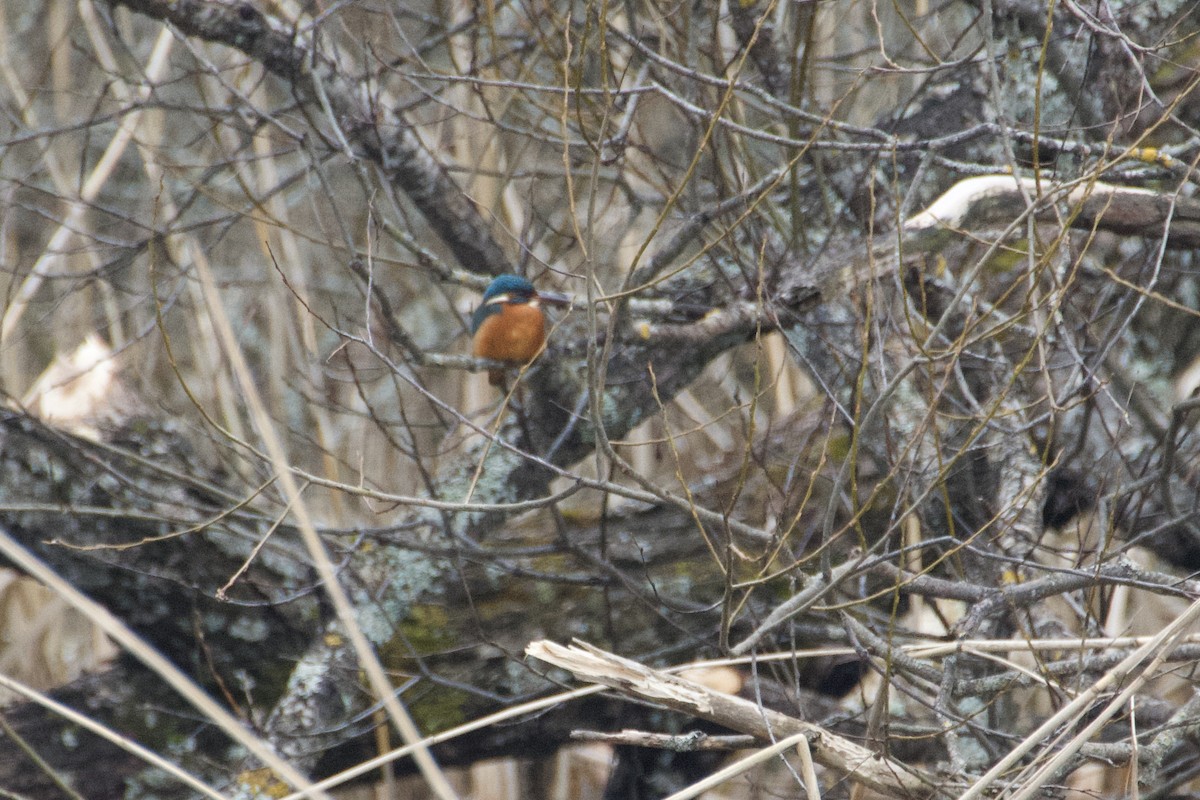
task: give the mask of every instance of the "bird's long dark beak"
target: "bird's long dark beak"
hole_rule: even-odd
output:
[[[569,306],[572,301],[571,297],[564,294],[553,292],[545,292],[539,291],[537,295],[539,300],[544,303],[551,305],[562,306]]]

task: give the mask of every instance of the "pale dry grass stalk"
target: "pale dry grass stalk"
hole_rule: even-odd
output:
[[[252,139],[257,169],[251,182],[261,195],[268,195],[264,207],[270,216],[266,220],[255,215],[254,224],[263,249],[262,264],[271,263],[286,276],[289,285],[274,290],[283,294],[280,302],[270,304],[273,336],[271,347],[280,355],[271,362],[277,367],[272,376],[275,387],[272,396],[278,400],[281,407],[274,409],[276,419],[288,419],[285,399],[291,390],[287,380],[290,365],[296,365],[306,377],[308,386],[319,388],[325,383],[321,368],[323,357],[318,345],[317,319],[307,310],[313,307],[316,298],[312,289],[314,267],[312,250],[303,245],[296,233],[290,210],[282,195],[267,192],[280,183],[281,171],[272,152],[270,137],[261,132]],[[345,434],[335,422],[331,411],[322,403],[307,403],[303,412],[311,417],[326,476],[335,481],[341,477],[336,454],[347,451]],[[336,525],[349,525],[351,518],[342,493],[332,493],[325,521]],[[273,241],[278,246],[278,257],[272,245]],[[258,94],[266,94],[260,83]]]
[[[332,789],[402,758],[409,757],[420,748],[427,748],[491,726],[547,709],[563,703],[603,692],[606,688],[597,684],[570,691],[558,693],[507,708],[409,744],[361,763],[314,784],[315,788],[323,790]],[[303,800],[303,793],[297,792],[286,796],[280,800]]]
[[[742,774],[795,748],[800,758],[802,769],[805,775],[804,788],[806,796],[810,800],[818,800],[821,796],[819,786],[816,781],[815,771],[808,745],[808,734],[801,733],[786,737],[778,742],[739,759],[714,773],[708,777],[668,796],[665,800],[691,800],[709,790],[717,787]]]
[[[269,767],[282,779],[301,789],[301,796],[328,799],[323,792],[309,790],[310,782],[285,760],[280,758],[268,744],[249,731],[243,723],[210,697],[185,674],[107,610],[77,590],[5,532],[0,530],[0,553],[13,564],[42,583],[89,619],[124,650],[158,675],[205,718]]]
[[[0,9],[0,75],[13,98],[22,123],[27,129],[35,129],[41,126],[33,100],[13,66],[18,57],[15,46],[16,38],[9,33],[6,9]],[[51,6],[50,24],[46,31],[50,46],[53,80],[60,91],[55,94],[56,120],[66,120],[69,115],[63,105],[68,92],[61,91],[69,82],[70,62],[68,48],[58,45],[69,26],[71,17],[68,3],[56,3]],[[73,166],[66,155],[57,148],[45,147],[39,155],[58,196],[64,198],[70,213],[74,215],[74,223],[78,225],[82,216],[81,203],[72,205],[75,189],[70,176]],[[10,342],[8,347],[0,348],[7,384],[14,388],[27,378],[27,364],[17,356],[17,348]],[[114,345],[123,341],[122,323],[116,309],[111,287],[104,285],[100,290],[108,317],[108,327]],[[69,253],[55,251],[47,244],[38,258],[44,272],[70,261]],[[18,291],[29,291],[32,298],[42,279],[31,274]],[[64,220],[54,234],[60,237],[60,245],[66,245],[71,227]],[[86,256],[93,270],[100,266],[99,255],[89,248],[85,248]],[[89,2],[84,2],[79,6],[90,31],[92,23],[88,13],[92,10]],[[39,336],[58,336],[57,330],[53,334],[39,330]],[[72,346],[74,342],[55,342],[62,346]],[[83,232],[79,227],[74,232]]]
[[[266,449],[266,453],[317,572],[338,616],[344,634],[350,639],[360,666],[366,674],[368,682],[406,743],[416,744],[415,761],[435,795],[443,800],[457,800],[457,795],[426,748],[420,745],[421,737],[411,717],[398,700],[393,687],[368,640],[358,624],[351,601],[339,581],[337,572],[315,527],[288,459],[287,453],[263,402],[225,309],[213,275],[203,259],[196,259],[196,267],[207,310],[238,384],[249,415]],[[307,786],[307,782],[293,785]]]
[[[241,392],[225,391],[217,394],[225,398],[225,418],[228,424],[237,426],[240,418],[238,398],[245,402],[267,447],[301,530],[312,535],[307,537],[317,569],[322,575],[346,626],[346,633],[354,643],[376,690],[407,740],[415,741],[420,738],[406,713],[393,696],[391,687],[349,610],[349,603],[337,582],[336,575],[318,539],[291,473],[284,450],[262,401],[255,381],[250,375],[222,303],[207,260],[198,244],[184,237],[175,253],[184,264],[188,255],[200,278],[198,290],[209,313],[203,316],[214,335],[197,337],[203,342],[211,342],[209,352],[215,356],[218,348],[233,367]],[[456,796],[426,752],[418,753],[417,759],[433,789],[445,800]],[[143,145],[140,149],[151,182],[158,185],[164,176],[151,149]],[[156,49],[158,69],[162,70],[172,37],[167,29],[160,36],[163,50]],[[280,776],[302,788],[309,784],[292,770],[280,771],[274,762],[266,761]],[[163,201],[166,214],[172,217],[176,214],[172,201],[168,198]],[[222,375],[224,370],[214,368],[223,359],[213,358],[212,376]],[[130,124],[121,130],[127,131],[126,142],[132,139],[135,126]],[[111,59],[102,46],[98,50]],[[103,37],[95,36],[96,41],[103,42]]]
[[[1042,791],[1046,781],[1055,776],[1058,768],[1074,755],[1127,701],[1151,676],[1173,648],[1183,640],[1183,630],[1200,618],[1200,599],[1158,634],[1152,637],[1093,684],[1082,691],[1014,747],[961,795],[959,800],[974,800],[982,795],[1024,757],[1036,749],[1053,741],[1057,746],[1053,754],[1030,775],[1031,767],[1026,769],[1016,785],[1023,787],[1011,795],[1012,800],[1028,800]],[[1123,689],[1097,713],[1092,707],[1112,686],[1125,681]],[[1050,739],[1057,731],[1071,729],[1086,717],[1091,721],[1074,736],[1059,743],[1060,736]]]
[[[26,277],[8,303],[0,320],[0,348],[9,342],[29,304],[51,271],[62,262],[62,256],[89,206],[97,197],[110,178],[133,139],[143,112],[140,108],[136,108],[121,118],[117,131],[82,186],[77,199],[71,200],[63,220],[57,227]],[[155,82],[161,79],[166,69],[174,38],[170,31],[162,30],[144,70],[147,80],[131,100],[135,102],[147,99]]]
[[[132,754],[149,765],[159,769],[204,796],[216,800],[228,800],[226,796],[155,752],[97,722],[90,716],[62,704],[45,694],[0,672],[0,686],[35,703],[53,714],[69,721],[101,737],[118,747]]]
[[[221,425],[236,439],[245,440],[239,401],[223,367],[219,344],[208,317],[198,313],[189,317],[187,324],[196,326],[196,331],[189,339],[189,350],[205,359],[208,364],[199,371],[206,376],[207,391],[196,395],[191,387],[184,390],[194,403],[202,405],[210,395],[222,408]],[[150,111],[144,117],[150,124],[143,127],[141,140],[136,143],[149,186],[164,187],[169,173],[160,163],[158,156],[166,136],[161,113]],[[207,264],[205,249],[194,235],[184,233],[173,233],[163,239],[175,263],[187,263],[189,258]],[[99,29],[94,10],[84,16],[89,22],[87,30],[97,58],[110,74],[120,75],[116,59],[109,46],[104,32]],[[156,194],[161,216],[166,219],[176,219],[178,210],[170,191],[161,191]],[[132,100],[132,92],[120,79],[113,82],[116,91],[128,100]],[[163,29],[158,41],[167,51],[174,38],[169,30]],[[196,282],[189,282],[188,290],[198,303],[202,299]],[[86,0],[81,8],[91,9],[91,0]],[[157,280],[153,268],[150,272],[151,280]],[[131,137],[135,129],[129,127]]]

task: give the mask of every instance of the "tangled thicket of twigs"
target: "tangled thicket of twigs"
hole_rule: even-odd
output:
[[[33,624],[21,590],[0,598],[44,663],[70,664],[52,698],[38,693],[7,652],[0,791],[39,797],[327,796],[331,788],[375,769],[415,771],[434,797],[456,796],[443,764],[552,752],[574,732],[617,745],[606,797],[691,797],[715,784],[744,797],[749,766],[785,755],[770,790],[814,796],[1191,796],[1199,791],[1200,707],[1192,683],[1200,565],[1200,200],[1200,14],[1194,0],[1045,4],[1010,0],[883,6],[836,2],[612,3],[164,0],[59,0],[0,7],[4,298],[0,344],[7,407],[0,422],[0,553],[107,634],[120,659],[90,629],[91,672],[57,625]],[[541,357],[494,392],[466,353],[467,314],[491,276],[506,271],[573,294]],[[719,773],[721,746],[758,751]],[[569,674],[605,685],[556,695]],[[705,688],[717,660],[730,682]],[[708,660],[682,678],[662,670]]]

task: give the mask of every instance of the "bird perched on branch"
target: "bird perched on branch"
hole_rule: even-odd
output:
[[[472,316],[473,354],[477,357],[519,365],[525,365],[532,361],[542,349],[545,339],[545,317],[542,304],[565,305],[569,303],[568,297],[553,293],[539,293],[527,279],[513,274],[504,274],[495,278],[486,290],[481,303]],[[504,378],[504,370],[489,370],[490,385],[501,385]]]

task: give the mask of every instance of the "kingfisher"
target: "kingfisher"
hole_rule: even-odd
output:
[[[545,341],[545,316],[542,304],[566,305],[570,302],[567,297],[553,293],[539,293],[527,278],[512,274],[504,274],[495,278],[486,289],[481,304],[472,315],[473,356],[520,365],[528,364],[539,354]],[[489,370],[489,383],[494,386],[503,384],[504,370]]]

